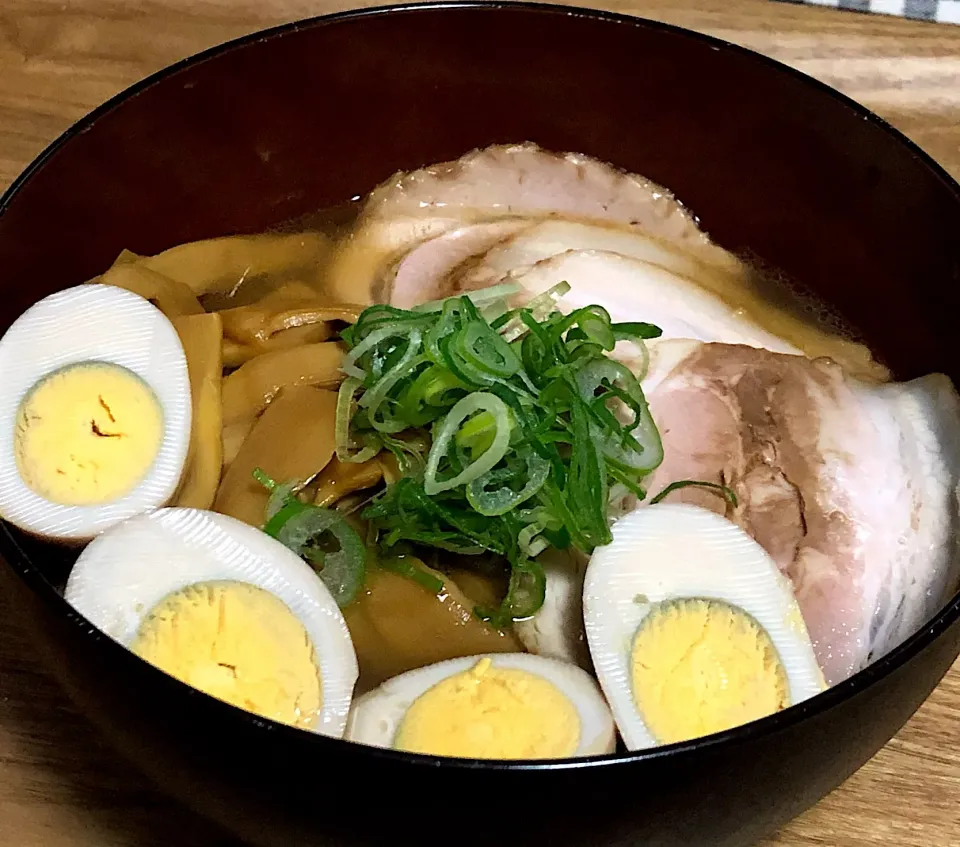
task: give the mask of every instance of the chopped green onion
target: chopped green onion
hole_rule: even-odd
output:
[[[424,479],[424,491],[429,495],[434,495],[463,485],[490,471],[504,456],[509,445],[511,428],[508,409],[502,400],[492,393],[475,392],[460,400],[448,413],[437,434],[428,456]],[[441,461],[446,455],[451,442],[466,420],[471,416],[484,410],[493,416],[496,431],[490,446],[480,454],[478,458],[454,476],[440,481],[437,477]]]
[[[398,413],[405,418],[409,426],[418,427],[431,422],[436,418],[437,410],[450,406],[468,392],[467,386],[445,367],[438,365],[434,365],[420,372],[399,398],[401,407]]]
[[[460,356],[473,366],[495,377],[505,379],[514,375],[520,369],[520,362],[508,343],[484,322],[477,321],[469,324],[460,335],[457,351]]]
[[[563,281],[548,289],[525,305],[524,309],[530,313],[534,320],[543,321],[554,309],[557,302],[572,289],[568,282]],[[513,342],[525,334],[527,330],[522,320],[514,312],[505,314],[492,323],[493,328],[498,330],[507,342]]]
[[[420,341],[420,332],[418,327],[402,324],[383,327],[372,332],[357,346],[352,349],[346,358],[342,367],[343,371],[350,376],[363,380],[368,376],[368,371],[359,367],[356,363],[367,353],[379,353],[379,357],[375,357],[372,364],[372,369],[375,374],[382,369],[382,362],[386,357],[383,351],[378,351],[378,347],[386,341],[392,341],[399,338],[406,340],[405,351],[401,354],[403,359],[411,357],[415,354]]]
[[[466,497],[471,506],[482,515],[497,516],[512,510],[528,500],[537,493],[547,480],[550,472],[550,463],[529,447],[523,447],[517,454],[518,459],[513,468],[495,469],[471,480],[466,486]],[[521,486],[519,490],[504,484],[512,481]]]
[[[300,502],[295,498],[301,486],[298,482],[293,481],[288,483],[277,484],[271,491],[266,506],[265,515],[268,522],[281,512],[285,506],[294,501]]]
[[[303,482],[294,480],[283,483],[278,483],[258,467],[253,470],[252,475],[256,481],[270,492],[265,511],[266,524],[263,531],[272,536],[276,536],[276,530],[292,516],[307,507],[297,497],[297,493],[303,486]]]
[[[518,545],[522,553],[532,559],[541,553],[549,546],[549,542],[540,535],[543,531],[545,527],[538,523],[531,523],[522,529],[518,535]]]
[[[365,546],[357,533],[337,511],[313,506],[307,506],[302,510],[293,514],[278,528],[276,539],[299,555],[318,570],[318,575],[330,591],[338,605],[343,607],[354,599],[364,581],[366,552]],[[337,542],[338,549],[331,551],[323,549],[323,537],[328,534]]]
[[[253,471],[252,474],[255,480],[267,490],[272,492],[277,486],[276,480],[274,480],[260,468],[256,467]]]
[[[445,583],[439,578],[426,570],[422,562],[415,557],[403,556],[389,556],[380,558],[378,564],[383,568],[399,574],[419,584],[434,594],[439,594],[445,589]]]
[[[414,545],[472,555],[486,552],[505,557],[511,568],[510,590],[500,608],[482,613],[498,626],[536,613],[543,601],[546,579],[536,557],[551,545],[564,548],[571,544],[587,554],[610,540],[610,522],[616,515],[614,503],[631,495],[644,499],[643,478],[662,461],[662,445],[637,376],[609,355],[620,340],[637,344],[646,371],[645,339],[659,336],[658,328],[642,323],[613,323],[606,309],[593,304],[562,315],[555,304],[571,287],[562,281],[521,307],[501,311],[519,290],[513,283],[404,310],[382,305],[368,307],[341,337],[350,349],[345,370],[352,379],[341,390],[337,421],[337,454],[353,458],[384,447],[393,452],[404,475],[375,496],[362,512],[382,552]],[[404,432],[431,433],[424,463],[418,450],[405,447]]]
[[[397,462],[398,469],[401,474],[408,475],[412,473],[421,473],[425,464],[425,458],[415,441],[409,441],[384,434],[382,436],[384,447],[391,451]]]
[[[355,405],[354,398],[357,391],[362,385],[360,378],[349,377],[341,384],[338,394],[335,421],[335,438],[337,458],[342,462],[355,463],[361,463],[373,458],[380,451],[380,440],[371,434],[366,434],[364,446],[356,453],[349,452],[356,446],[350,436],[350,424]]]
[[[339,605],[343,607],[353,600],[364,582],[366,550],[361,539],[340,513],[302,502],[295,493],[303,484],[295,481],[278,484],[258,467],[253,473],[254,478],[271,492],[266,511],[266,522],[262,530],[289,548],[314,568]],[[322,543],[328,536],[336,542],[337,550],[326,550]]]
[[[640,322],[621,322],[610,325],[617,340],[635,339],[644,340],[656,339],[662,335],[662,330],[658,327],[652,324]]]
[[[608,435],[604,440],[604,451],[609,459],[621,466],[642,472],[648,472],[659,466],[663,458],[662,443],[639,382],[626,366],[613,360],[598,359],[588,363],[577,372],[577,382],[581,397],[593,405],[596,412],[608,411],[607,402],[613,400],[621,401],[633,414],[633,420],[617,431],[614,425],[610,426]],[[610,413],[605,416],[608,421],[616,418]]]
[[[723,484],[693,480],[679,480],[669,484],[660,492],[649,501],[650,505],[655,505],[659,503],[674,491],[690,487],[696,487],[714,491],[724,498],[730,505],[736,508],[738,504],[738,499],[735,492],[729,487]]]
[[[521,286],[516,283],[502,283],[500,284],[450,297],[424,303],[412,307],[411,312],[436,312],[441,311],[447,302],[453,300],[458,300],[462,297],[467,297],[475,305],[479,307],[492,302],[504,301],[521,291]]]
[[[501,628],[515,621],[529,619],[542,607],[545,598],[546,586],[546,576],[541,564],[535,560],[527,559],[513,566],[507,595],[499,609],[494,610],[478,607],[475,611],[479,617]]]
[[[390,393],[404,380],[408,378],[430,360],[424,355],[416,355],[398,364],[379,380],[373,388],[366,390],[358,405],[366,411],[369,422],[378,432],[394,434],[410,428],[410,423],[402,417],[402,410],[399,400]]]

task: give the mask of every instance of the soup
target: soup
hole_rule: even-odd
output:
[[[709,241],[690,212],[662,187],[589,158],[524,144],[491,148],[389,179],[353,210],[340,210],[277,232],[183,244],[151,257],[124,251],[97,279],[47,298],[22,316],[0,342],[0,372],[9,399],[0,411],[0,515],[31,533],[85,546],[69,576],[65,598],[102,630],[168,673],[229,703],[303,729],[411,752],[472,758],[565,758],[652,747],[722,731],[801,702],[862,669],[922,626],[958,584],[950,563],[956,516],[958,394],[942,374],[900,384],[832,314]],[[119,368],[153,398],[152,467],[133,470],[123,453],[144,429],[122,388],[92,377],[70,392],[47,380],[50,373],[93,363],[92,374]],[[50,427],[52,418],[70,459],[33,461],[30,485],[22,477],[25,426]],[[61,503],[43,493],[78,486],[101,498]],[[47,384],[43,409],[29,400]]]

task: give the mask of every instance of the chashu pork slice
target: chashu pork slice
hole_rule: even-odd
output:
[[[458,227],[421,243],[402,256],[383,276],[381,298],[400,308],[407,308],[449,296],[452,292],[449,280],[457,267],[532,225],[528,219],[508,218]]]
[[[362,212],[366,219],[433,214],[457,216],[467,223],[486,218],[509,216],[540,217],[551,216],[606,221],[629,226],[706,253],[720,252],[698,228],[696,220],[668,190],[641,176],[631,174],[582,154],[549,152],[531,143],[492,146],[471,152],[457,160],[435,164],[416,171],[397,173],[372,192]]]
[[[556,255],[504,277],[500,282],[514,282],[520,285],[525,299],[541,294],[561,282],[568,282],[571,290],[556,303],[558,309],[565,312],[593,304],[602,304],[617,323],[640,319],[660,327],[665,337],[682,338],[753,345],[781,352],[800,353],[799,349],[758,324],[711,292],[687,278],[653,263],[603,250],[569,250]]]
[[[432,211],[492,212],[499,215],[516,214],[559,214],[573,217],[614,221],[641,227],[665,236],[699,241],[703,238],[693,218],[667,190],[641,176],[630,174],[585,155],[547,151],[531,143],[492,146],[472,151],[456,160],[434,164],[415,171],[397,173],[372,192],[364,209],[364,214],[386,217]]]
[[[653,494],[674,481],[690,479],[724,483],[738,495],[735,509],[714,493],[693,487],[675,491],[666,500],[693,503],[726,514],[765,547],[792,582],[827,683],[836,684],[896,647],[935,613],[958,586],[954,564],[960,431],[960,400],[948,377],[936,374],[904,383],[867,383],[848,377],[834,361],[777,354],[746,346],[680,341],[657,342],[644,388],[664,442],[665,460],[646,483]]]
[[[445,296],[505,282],[521,282],[528,296],[564,279],[577,287],[560,305],[598,303],[607,307],[617,320],[644,320],[660,325],[666,337],[691,337],[699,340],[749,344],[781,352],[801,353],[813,358],[830,356],[852,374],[887,380],[890,372],[875,360],[867,347],[810,318],[801,301],[730,254],[719,250],[708,258],[644,233],[615,226],[560,220],[544,220],[525,227],[459,266],[441,287]],[[643,283],[635,286],[629,278],[650,265],[654,269],[642,274]],[[650,286],[655,286],[656,313],[648,307]]]
[[[674,243],[631,228],[571,220],[550,219],[537,222],[501,241],[481,256],[465,263],[457,272],[456,286],[467,291],[498,283],[510,274],[518,274],[543,261],[568,251],[604,251],[650,263],[681,276],[696,280],[719,275],[728,288],[741,281],[746,270],[743,263],[732,254],[719,250],[707,257],[703,257]]]
[[[572,219],[617,225],[628,232],[642,232],[668,243],[659,252],[665,255],[678,246],[696,255],[698,260],[721,268],[736,269],[739,261],[712,243],[698,227],[695,218],[664,188],[642,177],[625,172],[587,156],[571,153],[557,154],[528,143],[490,147],[474,151],[457,160],[396,174],[371,192],[362,209],[355,230],[326,273],[326,287],[336,295],[352,302],[390,301],[397,264],[407,253],[423,245],[426,250],[409,269],[426,269],[423,280],[406,272],[395,287],[397,304],[420,299],[431,299],[443,277],[434,258],[456,255],[459,262],[499,241],[484,238],[489,229],[473,229],[491,222],[503,228],[502,239],[530,224],[547,219]],[[472,252],[465,247],[476,242],[477,246]]]
[[[400,257],[422,244],[458,227],[460,222],[457,218],[440,215],[415,215],[390,218],[360,225],[340,245],[324,275],[323,286],[333,300],[366,305],[380,301],[387,270]]]
[[[565,550],[550,547],[538,557],[546,577],[544,604],[533,617],[514,622],[514,632],[528,652],[575,664],[591,671],[591,661],[584,628],[582,602],[584,579],[588,557],[572,547]]]

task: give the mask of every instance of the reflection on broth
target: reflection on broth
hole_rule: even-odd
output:
[[[279,281],[303,274],[303,280],[315,280],[330,250],[330,240],[318,231],[288,234],[271,234],[212,239],[173,247],[155,256],[142,258],[138,261],[151,271],[188,286],[197,297],[204,295],[237,295],[247,280],[264,280]]]
[[[425,752],[554,750],[583,756],[612,750],[614,720],[624,745],[635,750],[724,728],[801,701],[855,673],[914,633],[958,584],[950,556],[957,513],[960,400],[941,374],[900,385],[822,304],[710,242],[691,213],[663,187],[585,156],[553,153],[525,144],[489,148],[386,180],[363,204],[318,213],[279,232],[195,241],[147,258],[125,250],[96,281],[147,298],[174,323],[186,357],[192,400],[191,442],[173,504],[202,511],[161,511],[110,532],[143,534],[188,562],[197,539],[231,559],[209,572],[278,591],[313,639],[321,684],[359,681],[350,725],[343,707],[316,731],[394,747],[410,711],[419,716],[417,749]],[[123,580],[109,533],[90,552],[66,597],[93,620],[96,580]],[[505,685],[524,716],[540,691],[543,709],[567,716],[564,743],[548,737],[551,717],[504,719]],[[169,592],[210,576],[183,563],[185,574],[158,572],[151,597],[136,600],[149,613]],[[329,655],[315,624],[321,616],[336,649]],[[775,679],[777,697],[754,695]],[[713,687],[717,680],[734,681],[721,698]],[[217,684],[233,693],[229,668]]]

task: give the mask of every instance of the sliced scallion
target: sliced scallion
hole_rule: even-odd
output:
[[[508,408],[502,400],[494,394],[483,392],[474,392],[461,399],[448,413],[439,430],[428,455],[424,478],[424,491],[429,495],[434,495],[466,484],[488,472],[503,458],[509,445],[511,428]],[[447,453],[453,440],[465,421],[479,412],[488,412],[492,416],[495,433],[489,447],[465,468],[452,477],[444,480],[437,479],[441,460]]]
[[[302,502],[295,494],[303,483],[291,481],[279,484],[258,468],[253,473],[254,478],[271,492],[266,511],[265,533],[275,538],[310,564],[330,591],[338,605],[343,607],[354,599],[364,581],[366,549],[360,537],[339,512]]]
[[[349,381],[341,392],[337,423],[337,451],[352,458],[380,444],[393,453],[403,476],[392,481],[362,512],[383,554],[414,545],[470,555],[486,552],[506,557],[511,569],[509,592],[500,607],[482,614],[497,625],[534,614],[543,602],[546,578],[535,558],[549,546],[574,546],[586,553],[609,541],[615,501],[644,496],[643,478],[662,461],[662,445],[637,376],[610,355],[618,341],[636,343],[645,370],[644,340],[660,335],[657,327],[642,323],[614,323],[603,307],[592,304],[563,315],[555,304],[571,287],[562,281],[520,308],[504,310],[504,304],[519,292],[514,284],[450,298],[407,311],[384,305],[370,306],[342,336],[348,347]],[[405,449],[409,433],[430,433],[431,442],[426,454]]]

